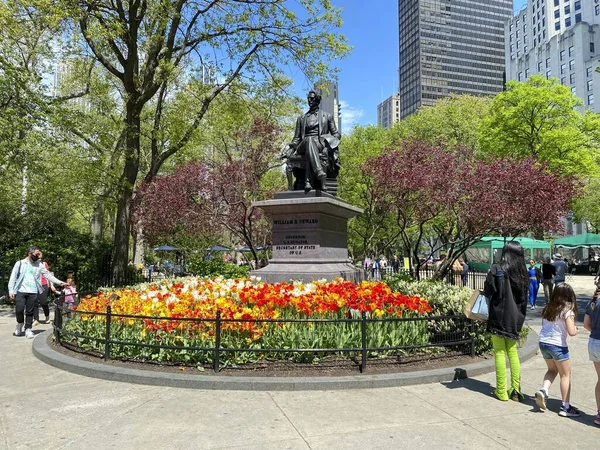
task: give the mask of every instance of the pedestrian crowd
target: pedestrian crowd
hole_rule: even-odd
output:
[[[578,331],[576,326],[577,310],[576,296],[571,286],[565,282],[566,266],[560,254],[554,255],[554,263],[547,259],[540,270],[535,267],[535,261],[531,260],[526,268],[524,250],[518,242],[509,242],[503,248],[499,262],[492,265],[487,275],[483,292],[489,299],[487,329],[491,335],[495,360],[496,386],[494,392],[495,397],[503,401],[521,401],[523,397],[521,386],[520,362],[517,351],[517,345],[524,322],[528,304],[534,310],[537,291],[542,281],[547,301],[542,311],[542,328],[539,335],[539,350],[547,366],[541,387],[535,394],[536,403],[542,412],[547,410],[550,387],[558,375],[560,382],[561,404],[558,414],[563,417],[578,417],[582,412],[570,403],[571,387],[571,364],[567,340],[569,336],[575,336]],[[597,305],[600,297],[600,287],[587,307],[583,325],[591,333],[588,344],[589,359],[593,362],[598,378],[595,388],[597,414],[594,419],[595,425],[600,425],[600,309]],[[510,366],[510,380],[507,380],[506,358]]]

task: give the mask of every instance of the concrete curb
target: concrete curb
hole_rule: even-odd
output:
[[[210,375],[193,375],[159,372],[121,367],[105,364],[100,360],[96,363],[82,360],[60,353],[51,348],[47,341],[53,330],[48,330],[34,338],[32,349],[35,356],[47,364],[63,370],[85,376],[113,381],[159,386],[213,390],[270,391],[335,390],[393,387],[453,381],[458,378],[474,377],[494,371],[494,359],[467,365],[459,368],[449,368],[390,374],[366,374],[338,377],[245,377]],[[521,362],[525,362],[536,354],[538,346],[538,335],[531,328],[526,343],[519,350]]]

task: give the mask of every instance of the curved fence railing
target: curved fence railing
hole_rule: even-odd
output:
[[[114,359],[112,352],[113,346],[136,347],[170,350],[184,350],[190,352],[203,352],[212,355],[214,372],[219,372],[221,360],[224,354],[251,352],[264,354],[271,353],[303,353],[344,354],[353,353],[360,356],[359,368],[361,372],[366,371],[369,354],[373,352],[408,352],[428,348],[452,349],[465,355],[475,356],[476,335],[474,322],[461,315],[381,318],[372,317],[367,313],[356,312],[352,317],[344,319],[239,319],[223,318],[219,310],[214,318],[168,317],[148,316],[113,313],[110,305],[102,312],[71,309],[64,305],[64,297],[60,297],[56,302],[53,329],[55,341],[60,345],[76,339],[82,339],[97,342],[102,349],[101,356],[104,360]],[[233,323],[276,324],[278,325],[300,324],[308,327],[329,324],[342,327],[347,324],[357,324],[360,328],[360,344],[351,347],[301,348],[226,347],[222,345],[222,338],[226,325]],[[164,345],[135,342],[120,338],[114,324],[125,321],[142,321],[155,323],[166,322],[201,324],[210,324],[214,332],[214,346],[205,347],[182,345]],[[422,323],[429,333],[425,341],[400,345],[370,346],[369,324],[376,327],[388,324]],[[66,322],[74,319],[76,315],[87,317],[101,317],[104,322],[103,336],[91,336],[72,331],[65,327]]]

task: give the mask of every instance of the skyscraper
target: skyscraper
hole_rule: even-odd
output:
[[[315,89],[322,97],[320,109],[332,115],[337,128],[340,133],[342,128],[341,119],[341,110],[339,101],[338,88],[337,82],[328,82],[324,84],[316,84]]]
[[[399,31],[400,73],[399,86],[401,119],[413,113],[422,105],[432,105],[439,99],[454,94],[493,95],[501,91],[504,85],[504,26],[513,15],[513,0],[399,0]]]
[[[584,105],[581,109],[592,109],[596,112],[600,112],[600,102],[595,102],[595,97],[600,95],[600,74],[595,70],[600,64],[600,0],[529,0],[524,8],[506,24],[505,52],[507,80],[525,81],[534,74],[557,78],[562,84],[570,87],[572,92],[583,100]]]
[[[392,127],[393,124],[400,121],[399,113],[400,107],[400,98],[398,94],[396,94],[389,97],[379,104],[377,108],[378,114],[378,126],[385,129]]]

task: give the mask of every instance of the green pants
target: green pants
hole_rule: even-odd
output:
[[[504,338],[496,335],[492,335],[492,341],[495,358],[496,386],[495,395],[501,400],[508,400],[511,393],[514,391],[521,393],[520,384],[520,363],[517,350],[517,341]],[[511,388],[507,391],[506,364],[506,356],[508,356],[511,374]]]

